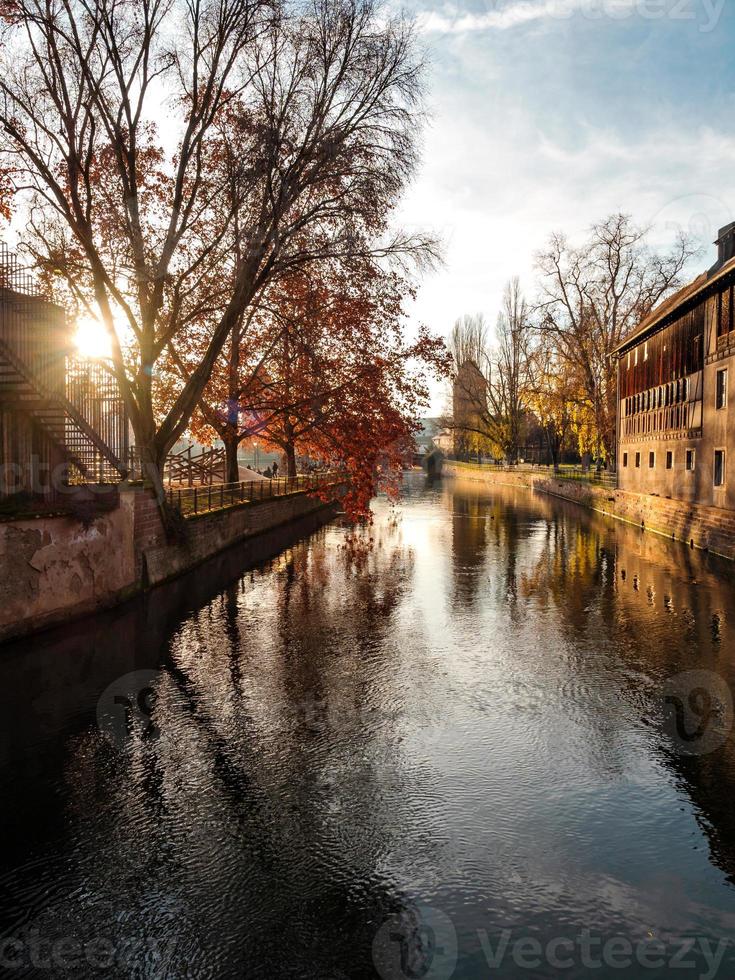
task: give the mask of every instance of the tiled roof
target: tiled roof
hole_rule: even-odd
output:
[[[691,282],[664,300],[656,307],[650,313],[639,325],[626,335],[617,347],[613,353],[619,353],[632,343],[651,331],[654,327],[699,293],[735,269],[735,258],[728,260],[713,276],[706,272],[701,274]]]

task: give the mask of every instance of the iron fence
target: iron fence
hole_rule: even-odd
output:
[[[170,506],[179,510],[182,515],[186,517],[256,501],[286,496],[299,492],[320,490],[328,486],[344,482],[346,476],[337,470],[289,477],[246,481],[177,488],[169,488],[166,492],[166,497]]]
[[[555,471],[552,467],[547,467],[550,476],[556,479],[562,479],[588,483],[610,489],[616,489],[617,485],[617,473],[603,470],[598,471],[591,468],[587,470],[570,466],[568,467],[561,467]]]
[[[598,470],[592,467],[584,468],[580,465],[563,464],[555,469],[552,465],[533,463],[524,463],[510,464],[489,459],[473,460],[460,460],[448,455],[448,460],[461,466],[474,467],[480,467],[499,472],[527,472],[543,474],[550,478],[576,481],[588,483],[614,490],[617,486],[617,476],[614,471],[604,470]]]

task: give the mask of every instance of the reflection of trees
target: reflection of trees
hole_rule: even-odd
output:
[[[679,672],[694,669],[710,670],[724,677],[735,693],[735,671],[727,655],[734,649],[731,632],[735,623],[735,602],[729,565],[634,527],[612,521],[577,506],[543,496],[496,485],[490,490],[453,484],[447,501],[455,514],[472,513],[475,520],[453,522],[455,558],[454,596],[479,604],[478,582],[490,579],[484,591],[489,605],[505,605],[510,621],[519,626],[532,621],[536,646],[524,645],[512,660],[514,671],[542,684],[547,697],[557,697],[561,713],[579,718],[590,732],[587,764],[615,778],[626,770],[631,749],[625,737],[635,727],[650,740],[697,809],[698,819],[710,843],[712,858],[735,882],[735,815],[730,804],[735,787],[735,757],[733,738],[711,755],[689,758],[670,752],[653,720],[659,714],[664,681]],[[456,569],[471,569],[472,575],[456,575]]]
[[[245,575],[215,583],[201,572],[145,603],[95,622],[95,632],[37,646],[0,667],[0,698],[22,727],[10,733],[18,752],[45,736],[12,706],[13,671],[20,671],[30,701],[52,720],[42,754],[32,750],[10,774],[22,784],[21,805],[4,813],[6,843],[40,862],[16,875],[0,905],[36,902],[31,920],[52,935],[79,934],[78,922],[96,936],[176,937],[169,975],[374,977],[369,944],[382,921],[406,903],[395,887],[397,854],[436,870],[446,856],[441,834],[433,835],[429,800],[443,771],[442,740],[456,722],[475,719],[474,694],[492,711],[496,692],[471,683],[487,669],[480,643],[496,637],[464,637],[472,659],[458,657],[455,677],[443,634],[426,644],[405,600],[414,581],[412,554],[403,546],[400,522],[379,522],[348,549],[337,531],[319,532]],[[578,722],[574,765],[614,782],[630,762],[631,731],[646,740],[694,803],[717,864],[733,876],[732,749],[691,761],[665,754],[658,730],[645,724],[666,676],[696,666],[729,674],[730,631],[735,615],[727,578],[708,560],[657,538],[545,497],[500,488],[488,495],[472,492],[466,509],[460,489],[445,495],[439,535],[450,530],[455,566],[449,580],[436,582],[469,622],[499,622],[494,681],[507,670],[533,739],[565,739],[567,721]],[[122,755],[93,731],[94,702],[109,680],[136,668],[156,666],[165,650],[154,715],[161,738],[136,739]],[[456,523],[454,511],[475,515],[468,529]],[[459,567],[470,567],[472,589],[456,576]],[[27,758],[32,760],[33,787],[25,793]],[[426,739],[440,728],[440,738],[426,751]],[[498,620],[481,618],[485,601]],[[546,876],[564,884],[555,866]],[[536,711],[545,729],[534,730]],[[515,711],[512,698],[500,711]]]
[[[452,560],[455,604],[471,607],[477,599],[478,586],[486,561],[486,504],[477,495],[449,493],[447,501],[452,513]]]
[[[729,630],[735,622],[735,596],[730,585],[730,567],[663,538],[626,525],[609,523],[591,514],[555,507],[556,517],[529,573],[524,576],[522,593],[526,599],[550,605],[567,643],[570,692],[582,688],[610,694],[587,719],[595,727],[597,750],[608,765],[625,767],[626,747],[617,744],[617,731],[632,720],[658,717],[664,681],[677,673],[694,669],[713,671],[723,677],[735,692],[735,673],[725,654],[733,647]],[[669,750],[655,727],[650,729],[651,737],[657,739],[667,766],[672,770],[697,809],[697,818],[710,843],[712,858],[735,884],[735,814],[730,803],[735,787],[735,754],[732,734],[724,747],[706,756],[685,757]],[[608,684],[611,673],[616,684]]]
[[[532,501],[529,508],[525,491],[518,492],[498,485],[490,494],[487,490],[463,487],[456,492],[448,491],[445,495],[445,505],[452,513],[452,549],[455,604],[471,607],[477,603],[481,583],[489,576],[493,586],[493,597],[500,605],[508,608],[514,622],[520,613],[519,600],[519,558],[523,542],[535,533],[542,523]]]
[[[81,920],[91,936],[175,938],[167,975],[283,977],[307,975],[373,977],[371,942],[382,921],[406,906],[391,881],[390,860],[397,838],[411,835],[413,792],[405,783],[423,775],[404,771],[400,747],[403,680],[396,617],[412,568],[395,531],[364,531],[376,538],[360,563],[319,536],[295,546],[271,562],[265,574],[254,572],[178,622],[171,636],[159,631],[156,642],[169,650],[157,687],[155,718],[159,739],[134,740],[122,755],[83,725],[66,760],[63,810],[58,811],[59,824],[66,827],[74,864],[63,872],[63,900],[46,902],[36,919],[47,935],[65,935]],[[143,635],[132,627],[127,639],[134,645]]]

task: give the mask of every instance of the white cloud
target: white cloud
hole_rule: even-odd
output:
[[[628,15],[640,4],[641,0],[509,0],[509,2],[492,4],[492,9],[479,13],[470,13],[449,5],[440,11],[431,11],[419,14],[418,21],[420,29],[427,33],[452,34],[470,33],[491,30],[508,30],[534,21],[551,19],[564,20],[579,12],[595,19],[605,16],[615,19]]]
[[[423,170],[402,207],[403,225],[438,231],[446,242],[446,266],[422,282],[411,316],[446,337],[455,318],[466,312],[483,312],[494,324],[507,280],[517,274],[531,299],[535,291],[534,256],[554,230],[564,231],[574,241],[582,241],[592,223],[616,211],[629,212],[637,223],[652,225],[651,244],[666,249],[681,230],[695,237],[704,250],[689,271],[694,275],[712,261],[717,228],[735,218],[735,195],[731,177],[735,138],[719,121],[731,112],[733,101],[722,81],[710,81],[709,68],[721,64],[722,37],[694,32],[692,22],[667,21],[654,31],[645,24],[645,9],[655,10],[654,0],[509,0],[479,13],[456,6],[441,6],[432,14],[425,9],[432,0],[420,0],[424,29],[431,32],[432,74],[429,91],[432,126],[426,134]],[[614,12],[610,18],[624,21],[624,10],[640,12],[624,29],[610,32],[593,10]],[[579,15],[558,30],[510,30],[535,21],[542,27],[579,10]],[[689,59],[686,74],[679,70],[683,59]]]
[[[665,250],[681,230],[693,236],[704,250],[689,270],[692,276],[712,262],[717,228],[735,217],[735,198],[730,183],[731,162],[735,155],[735,139],[702,127],[693,131],[656,130],[629,141],[610,131],[588,127],[576,134],[573,147],[537,132],[530,120],[515,116],[512,121],[500,112],[489,127],[458,112],[453,118],[442,117],[428,141],[425,170],[404,205],[403,218],[408,225],[430,227],[443,236],[446,246],[446,266],[423,282],[412,310],[412,320],[426,322],[433,331],[446,337],[455,318],[466,312],[483,312],[494,325],[506,281],[518,274],[530,299],[535,291],[534,257],[554,230],[565,231],[573,241],[582,241],[592,223],[616,211],[628,211],[639,224],[651,225],[651,244]],[[437,389],[433,406],[438,409],[443,398]],[[496,139],[496,132],[504,132],[505,140]]]

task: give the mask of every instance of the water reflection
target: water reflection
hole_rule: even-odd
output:
[[[112,974],[139,976],[350,978],[429,975],[440,945],[456,954],[453,977],[486,977],[486,950],[507,928],[516,937],[574,937],[582,928],[601,936],[670,942],[683,935],[719,939],[735,926],[732,737],[709,755],[682,756],[660,723],[666,679],[695,667],[731,682],[735,605],[730,567],[638,530],[526,491],[427,484],[417,476],[397,512],[379,501],[375,525],[354,544],[339,525],[317,531],[258,568],[236,576],[227,560],[136,606],[6,650],[0,669],[0,696],[7,729],[0,769],[5,806],[1,909],[7,935],[23,939],[24,975],[31,938],[108,941]],[[132,713],[120,744],[96,726],[97,702],[114,679],[154,670],[150,718]],[[99,975],[85,958],[71,969],[52,961],[44,975]],[[507,956],[497,975],[518,976],[520,967]],[[421,924],[427,905],[445,932]],[[553,964],[541,962],[533,976],[557,975]],[[576,961],[568,976],[588,975]]]

